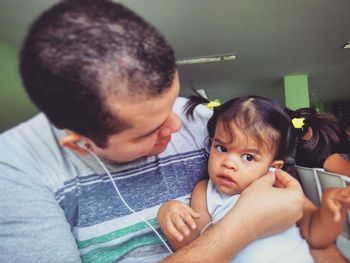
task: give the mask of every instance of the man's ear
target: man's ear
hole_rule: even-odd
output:
[[[283,167],[284,163],[284,161],[282,160],[276,160],[270,165],[273,167],[277,169],[281,169]]]
[[[85,137],[74,132],[66,130],[66,132],[64,136],[60,138],[59,143],[62,147],[66,147],[78,154],[83,156],[89,154],[88,150],[78,144],[78,143],[82,141],[86,142],[86,143],[85,147],[89,147],[89,140]]]

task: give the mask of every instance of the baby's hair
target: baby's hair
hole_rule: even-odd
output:
[[[259,145],[265,144],[270,151],[274,151],[274,160],[280,159],[284,161],[283,170],[295,176],[294,158],[293,157],[296,140],[294,128],[288,115],[281,106],[267,98],[253,95],[247,95],[234,98],[219,106],[214,108],[213,114],[207,124],[207,128],[209,135],[209,144],[211,144],[211,140],[214,136],[216,127],[218,122],[222,121],[226,130],[231,136],[231,140],[234,140],[233,136],[234,132],[231,127],[232,123],[241,128],[246,135],[255,138]],[[186,114],[188,118],[193,118],[194,108],[200,104],[209,102],[208,100],[198,95],[189,96],[189,100],[185,107]]]
[[[291,118],[304,118],[304,125],[302,129],[298,129],[299,131],[297,134],[299,138],[298,139],[296,155],[296,163],[303,166],[316,167],[323,167],[323,163],[328,156],[335,152],[339,152],[342,141],[346,141],[345,129],[342,124],[334,115],[327,113],[319,113],[313,108],[301,108],[294,111],[289,109],[286,110]],[[312,131],[312,135],[311,139],[307,141],[302,139],[302,138],[311,126]]]

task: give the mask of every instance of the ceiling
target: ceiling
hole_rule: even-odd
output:
[[[283,76],[305,74],[309,76],[309,86],[310,98],[314,103],[344,100],[350,100],[350,49],[346,50],[340,49],[350,38],[350,0],[342,0],[214,0],[122,0],[121,2],[135,11],[157,27],[166,37],[174,48],[177,58],[181,58],[228,53],[237,53],[237,60],[230,61],[178,66],[184,88],[192,85],[196,88],[205,88],[211,97],[217,95],[227,97],[247,93],[283,95]],[[19,48],[30,21],[45,9],[58,1],[48,0],[0,0],[0,42]]]

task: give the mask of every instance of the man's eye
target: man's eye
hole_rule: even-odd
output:
[[[245,154],[241,157],[245,160],[248,161],[253,161],[254,160],[254,156],[250,154]]]
[[[227,152],[227,150],[224,146],[220,145],[216,145],[218,146],[215,146],[216,150],[220,152]]]

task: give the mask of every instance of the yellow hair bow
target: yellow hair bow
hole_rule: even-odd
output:
[[[293,123],[294,128],[299,129],[301,128],[302,129],[305,123],[304,122],[305,118],[293,118],[292,121],[292,125]]]
[[[216,99],[211,101],[207,104],[207,107],[212,110],[216,107],[220,106],[221,104],[220,100]]]

